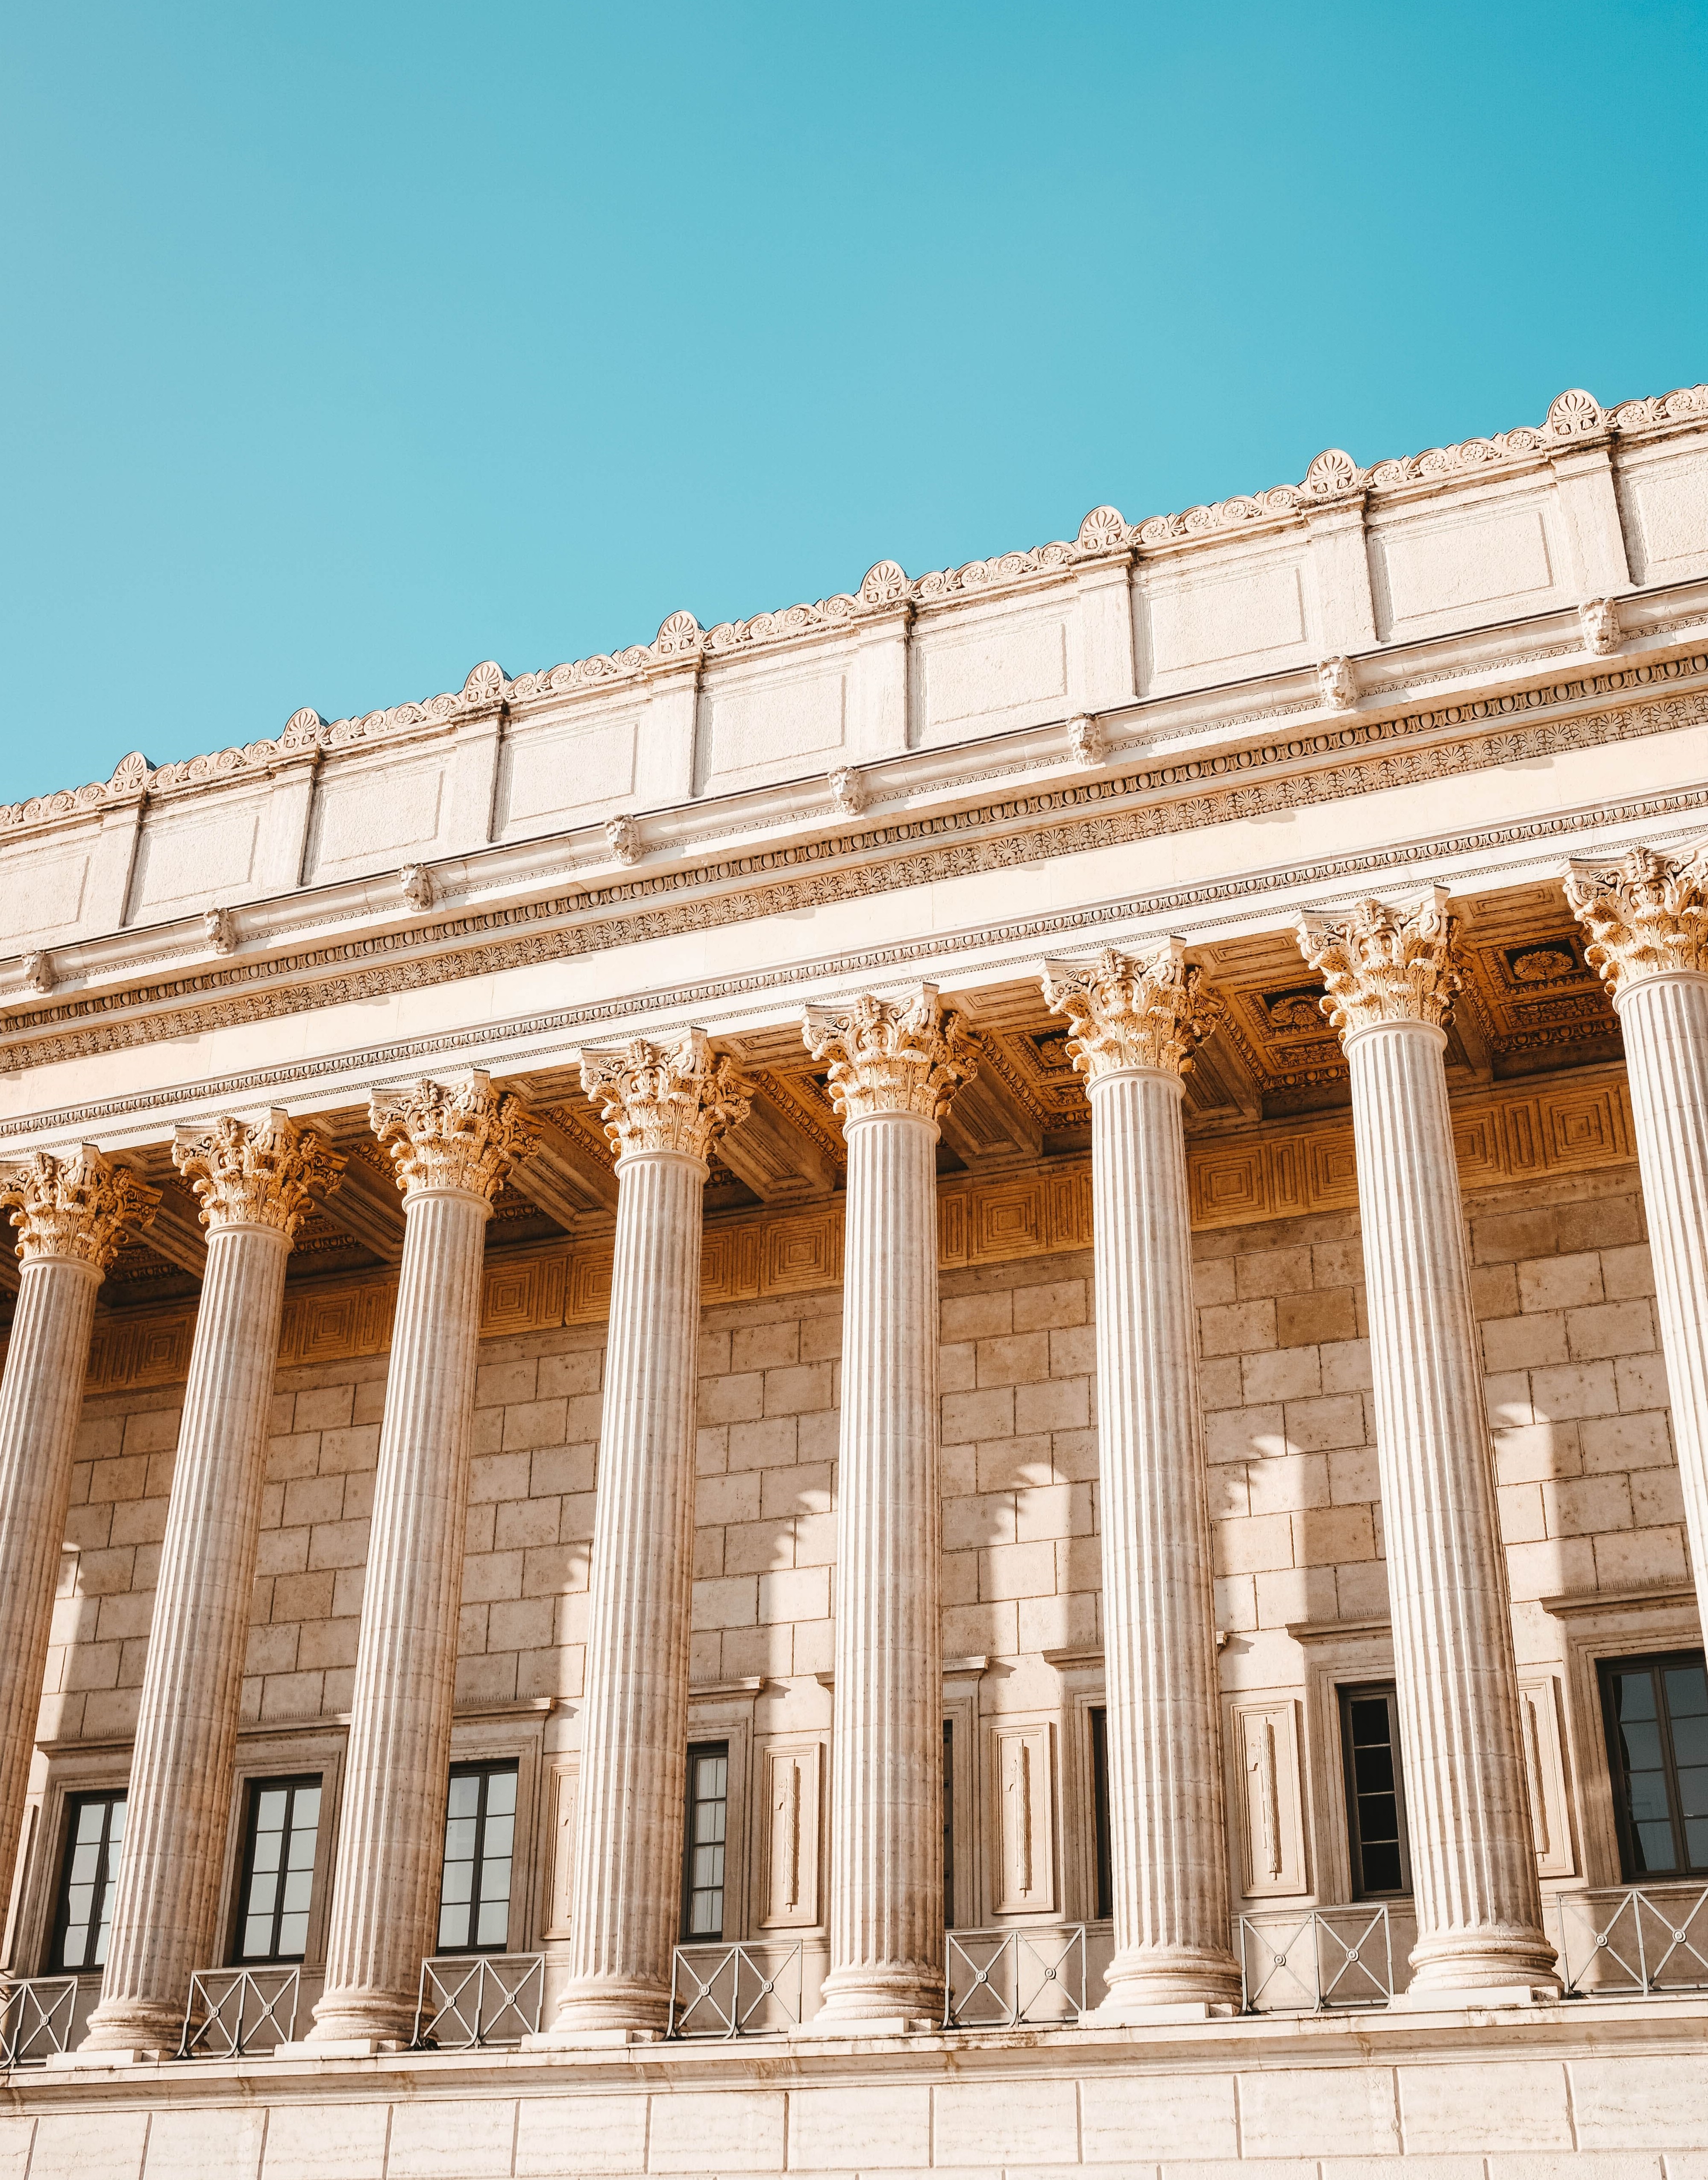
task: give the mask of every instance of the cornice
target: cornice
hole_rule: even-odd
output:
[[[1587,822],[1606,829],[1701,817],[1705,798],[1700,789],[1683,789],[1599,805],[1590,818],[1578,810],[1452,834],[1054,912],[821,956],[781,968],[739,973],[503,1020],[276,1065],[236,1071],[0,1120],[0,1140],[42,1138],[218,1104],[253,1104],[275,1092],[312,1093],[319,1086],[368,1083],[412,1068],[484,1054],[497,1065],[508,1049],[526,1047],[512,1063],[535,1071],[558,1056],[574,1061],[588,1038],[647,1019],[666,1027],[717,1007],[773,996],[792,1009],[804,991],[895,979],[965,955],[1016,952],[1029,970],[1038,950],[1062,944],[1133,943],[1137,932],[1211,912],[1255,928],[1277,913],[1277,905],[1304,892],[1323,895],[1332,906],[1375,881],[1398,882],[1475,855],[1493,856],[1582,835]],[[265,1000],[233,1004],[232,1024],[267,1016]]]
[[[1348,718],[1286,739],[1190,755],[1101,779],[1063,781],[1026,792],[662,870],[253,961],[224,959],[186,975],[105,993],[83,994],[13,1016],[10,1035],[0,1036],[0,1065],[19,1070],[437,984],[689,931],[1148,839],[1708,721],[1708,689],[1585,711],[1600,701],[1708,679],[1707,652],[1610,666],[1539,687],[1513,689],[1383,718]]]
[[[1085,516],[1075,536],[912,577],[893,559],[876,562],[855,590],[703,629],[687,610],[667,615],[652,641],[512,677],[491,658],[474,666],[460,690],[328,722],[306,706],[294,713],[280,734],[156,768],[137,751],[124,758],[110,779],[0,806],[0,834],[98,812],[123,799],[151,798],[250,776],[263,778],[283,765],[507,711],[630,684],[642,693],[651,678],[820,635],[843,633],[942,606],[1056,582],[1112,560],[1157,555],[1235,534],[1295,524],[1344,506],[1428,492],[1548,462],[1578,449],[1662,436],[1708,421],[1708,384],[1603,408],[1589,392],[1571,388],[1555,398],[1543,422],[1364,466],[1332,447],[1315,457],[1301,482],[1129,523],[1114,506],[1100,505]]]

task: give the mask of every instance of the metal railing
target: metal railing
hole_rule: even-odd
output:
[[[1075,2025],[1087,2008],[1086,1925],[1080,1924],[947,1932],[944,2027],[965,2029]]]
[[[1565,1996],[1666,1994],[1708,1989],[1708,1887],[1658,1885],[1562,1893],[1556,1896],[1560,1972]]]
[[[785,2033],[802,2019],[804,1949],[799,1941],[792,1944],[739,1943],[680,1946],[673,1949],[670,2035],[673,2039],[722,2038]]]
[[[70,2045],[78,1987],[77,1976],[0,1980],[0,2062],[6,2069],[30,2065],[45,2065],[50,2056],[64,2052]]]
[[[1244,2012],[1313,2012],[1386,2006],[1394,1990],[1392,1935],[1387,1904],[1357,1903],[1271,1916],[1240,1915],[1238,1919]]]
[[[294,2041],[300,1984],[300,1969],[293,1968],[212,1969],[193,1973],[178,2057],[239,2057],[257,2045]]]
[[[545,1956],[535,1954],[431,1957],[422,1962],[413,2045],[416,2048],[446,2051],[519,2045],[525,2037],[539,2033],[543,2002]]]

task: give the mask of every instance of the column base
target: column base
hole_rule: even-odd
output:
[[[828,2017],[822,2012],[788,2030],[789,2038],[805,2040],[864,2040],[872,2038],[895,2038],[939,2033],[943,2029],[941,2014],[933,2017],[901,2014],[865,2017]]]
[[[162,2063],[176,2058],[178,2047],[174,2042],[170,2047],[140,2046],[91,2049],[86,2046],[47,2055],[45,2064],[49,2069],[88,2071]]]
[[[542,2052],[614,2048],[662,2043],[668,2040],[668,2030],[661,2027],[629,2026],[555,2025],[524,2037],[519,2048],[527,2051]]]
[[[1111,1997],[1079,2017],[1077,2027],[1093,2029],[1117,2029],[1156,2025],[1187,2024],[1200,2021],[1238,2018],[1241,2008],[1231,2001],[1186,2001],[1148,2002]]]
[[[416,2033],[418,2017],[416,1995],[349,1989],[327,1991],[313,2009],[314,2023],[306,2038],[293,2040],[293,2052],[299,2046],[305,2053],[338,2056],[368,2056],[377,2051],[400,2051],[411,2047]]]
[[[398,2053],[412,2048],[406,2040],[396,2038],[329,2038],[284,2041],[274,2046],[273,2057],[285,2059],[357,2059]]]
[[[1558,1985],[1514,1985],[1413,1986],[1391,1999],[1388,2010],[1412,2012],[1455,2011],[1548,2005],[1561,2002],[1562,1994]]]

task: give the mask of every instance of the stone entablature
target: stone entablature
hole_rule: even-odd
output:
[[[669,615],[652,644],[514,679],[484,661],[456,693],[331,724],[300,709],[277,737],[157,769],[133,752],[109,779],[0,811],[0,868],[35,914],[0,996],[8,1007],[111,982],[124,963],[176,967],[297,943],[311,929],[407,928],[439,907],[537,895],[545,872],[608,883],[613,866],[675,857],[722,834],[755,843],[804,821],[821,830],[852,809],[907,812],[966,774],[1107,769],[1137,737],[1186,746],[1275,718],[1352,718],[1439,680],[1503,670],[1491,626],[1523,628],[1520,657],[1602,657],[1655,632],[1654,594],[1703,576],[1708,394],[1700,387],[1607,410],[1581,392],[1561,395],[1542,425],[1364,469],[1336,449],[1317,458],[1302,484],[1130,525],[1108,507],[1089,515],[1074,539],[915,579],[881,561],[855,592],[704,631],[687,613]],[[135,930],[145,943],[89,950],[104,936]]]

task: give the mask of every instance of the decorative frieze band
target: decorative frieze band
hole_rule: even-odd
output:
[[[1623,1076],[1611,1071],[1533,1090],[1517,1087],[1456,1100],[1453,1110],[1461,1183],[1467,1192],[1628,1162],[1635,1157],[1629,1104]],[[1203,1230],[1357,1208],[1350,1120],[1336,1115],[1188,1142],[1188,1169],[1193,1225]],[[944,1271],[1091,1247],[1090,1162],[1063,1160],[995,1182],[947,1178],[938,1186],[939,1262]],[[843,1277],[842,1205],[833,1201],[804,1210],[756,1212],[708,1223],[702,1247],[702,1302],[706,1306],[836,1287]],[[493,1339],[605,1321],[611,1285],[609,1241],[520,1247],[488,1262],[482,1276],[482,1335]],[[334,1277],[288,1289],[279,1353],[280,1367],[384,1354],[390,1347],[396,1278]],[[185,1377],[195,1320],[194,1305],[177,1303],[98,1315],[87,1382],[90,1393],[170,1385]]]

